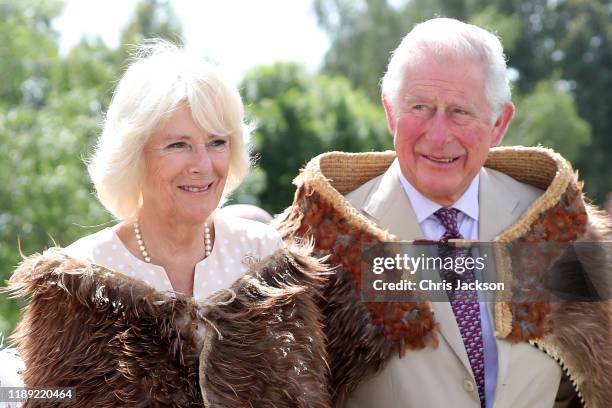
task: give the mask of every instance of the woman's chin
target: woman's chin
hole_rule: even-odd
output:
[[[184,224],[203,225],[207,221],[214,210],[214,208],[204,208],[200,209],[186,211],[179,211],[175,213],[175,218],[178,223]]]

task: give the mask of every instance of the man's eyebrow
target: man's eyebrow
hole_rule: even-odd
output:
[[[423,101],[424,102],[431,102],[434,98],[429,97],[417,94],[405,94],[401,99],[404,103],[419,102]],[[447,100],[447,105],[454,105],[473,108],[476,106],[467,99],[456,98]]]
[[[451,106],[456,106],[463,107],[467,108],[471,110],[476,110],[476,105],[468,100],[466,99],[452,99],[448,101],[448,105]]]
[[[406,94],[400,99],[405,102],[425,101],[431,101],[432,98],[430,98],[416,94]]]

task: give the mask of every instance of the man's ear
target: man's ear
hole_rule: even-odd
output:
[[[515,110],[515,108],[512,102],[508,102],[504,107],[501,114],[498,117],[493,125],[491,143],[490,147],[496,146],[500,144],[507,129],[513,117]]]
[[[395,122],[391,106],[384,92],[381,96],[382,103],[385,110],[388,127],[391,134],[391,135],[395,135]]]

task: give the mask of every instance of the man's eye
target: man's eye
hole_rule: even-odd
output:
[[[428,109],[427,105],[422,104],[418,104],[413,106],[413,109],[417,111],[424,111]]]
[[[468,115],[469,113],[467,111],[460,108],[456,108],[452,111],[455,113],[461,115]]]

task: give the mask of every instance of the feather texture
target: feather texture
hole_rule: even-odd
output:
[[[24,407],[52,406],[87,407],[202,407],[329,407],[326,380],[328,374],[321,325],[321,315],[317,303],[325,269],[315,260],[307,256],[308,249],[283,249],[255,265],[230,287],[236,296],[228,303],[225,291],[218,292],[207,303],[197,304],[191,298],[179,295],[172,297],[156,291],[142,282],[81,260],[70,258],[57,248],[25,259],[12,276],[7,289],[13,296],[30,298],[13,338],[26,365],[22,378],[28,387],[76,387],[77,400],[69,404],[29,401]],[[197,332],[198,325],[208,325],[207,335],[212,338],[206,349]]]

